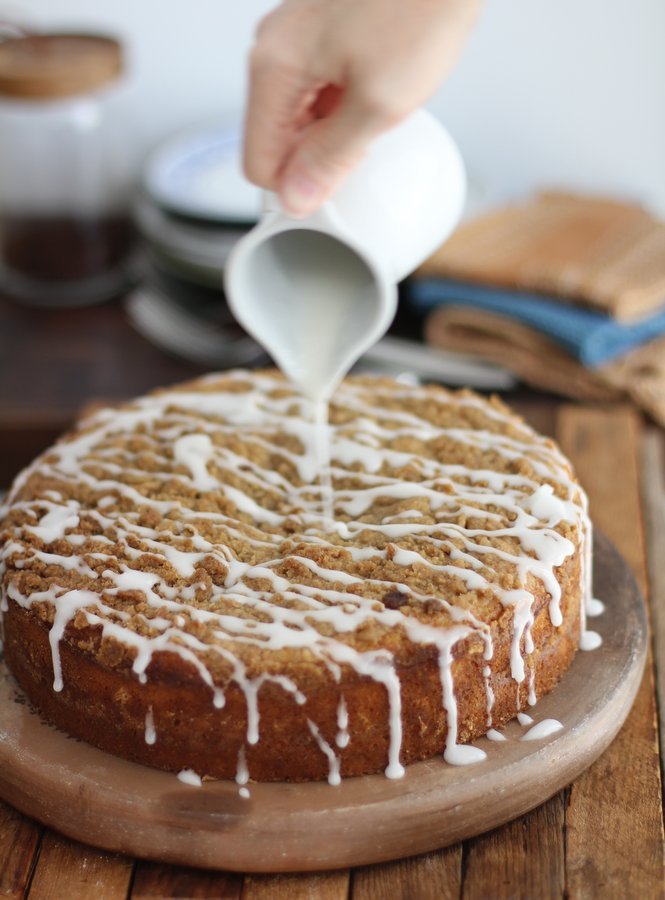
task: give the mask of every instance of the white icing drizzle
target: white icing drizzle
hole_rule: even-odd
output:
[[[551,718],[547,718],[532,726],[525,734],[521,736],[520,740],[524,741],[539,740],[543,739],[560,730],[564,727],[562,723],[555,719]]]
[[[202,787],[202,779],[193,769],[182,769],[177,775],[178,780],[187,785],[195,787]]]
[[[27,530],[47,544],[52,542],[62,535],[66,528],[76,528],[79,524],[79,515],[74,511],[76,508],[76,504],[70,502],[63,506],[54,506],[40,519],[39,526],[26,526]]]
[[[499,731],[491,727],[487,732],[486,736],[490,741],[497,742],[503,742],[508,739]]]
[[[443,702],[447,717],[447,726],[446,747],[444,753],[444,758],[449,764],[461,766],[479,762],[486,758],[486,753],[479,748],[468,745],[457,743],[458,723],[457,703],[455,698],[452,674],[452,655],[450,646],[446,644],[440,651],[439,661],[443,693]]]
[[[486,698],[486,708],[487,712],[486,719],[486,723],[489,728],[492,724],[492,713],[495,701],[495,695],[491,683],[491,667],[487,665],[482,669]]]
[[[337,716],[337,725],[338,729],[336,737],[336,743],[339,748],[344,749],[348,745],[350,738],[348,727],[348,712],[345,699],[342,694],[338,703]]]
[[[98,602],[98,596],[90,591],[78,590],[72,590],[60,595],[57,599],[53,623],[49,633],[49,639],[52,653],[54,678],[53,685],[53,690],[58,692],[63,690],[63,683],[60,653],[60,643],[67,625],[74,617],[78,611]]]
[[[314,430],[314,459],[321,490],[321,511],[324,518],[330,520],[334,520],[334,492],[331,471],[331,443],[330,430],[328,422],[328,402],[320,401],[314,404],[313,412]]]
[[[529,725],[533,723],[533,718],[527,714],[522,712],[517,713],[517,718],[520,725],[525,726]]]
[[[149,745],[155,745],[157,737],[154,722],[153,708],[151,704],[145,717],[145,742]]]
[[[196,488],[201,491],[213,490],[219,487],[219,481],[210,474],[207,467],[210,462],[214,460],[214,448],[209,435],[197,433],[183,436],[173,443],[173,455],[175,460],[189,469],[191,479]]]
[[[335,786],[339,785],[341,781],[340,772],[340,759],[334,752],[331,746],[323,737],[318,727],[312,720],[308,719],[308,726],[310,731],[320,748],[327,758],[329,766],[328,782],[331,786]]]
[[[246,785],[249,780],[249,771],[247,765],[245,748],[241,745],[238,755],[236,774],[235,780],[238,785]]]
[[[602,637],[598,632],[590,630],[585,630],[581,637],[579,646],[582,651],[591,651],[596,649],[602,645]]]
[[[45,453],[17,478],[0,517],[11,508],[24,516],[3,546],[2,560],[16,571],[46,565],[79,575],[87,587],[69,590],[53,581],[48,591],[22,593],[13,579],[0,600],[5,611],[9,598],[24,607],[47,601],[55,609],[50,633],[55,691],[63,688],[59,646],[68,625],[78,616],[131,650],[136,678],[145,683],[154,654],[168,650],[196,668],[217,709],[225,705],[224,689],[215,682],[205,659],[218,654],[247,700],[247,744],[260,740],[260,691],[267,682],[276,684],[299,704],[307,702],[303,691],[290,678],[266,674],[250,678],[243,660],[253,645],[265,652],[307,649],[338,681],[345,666],[385,687],[389,712],[388,778],[401,777],[402,709],[401,685],[392,654],[385,650],[358,651],[348,639],[361,627],[401,628],[411,642],[436,647],[447,728],[445,760],[460,765],[486,758],[479,748],[458,744],[458,715],[454,681],[454,647],[463,639],[482,641],[488,726],[492,725],[492,641],[489,627],[446,597],[450,578],[470,591],[484,592],[512,614],[511,672],[517,688],[527,679],[529,704],[536,702],[532,664],[533,581],[548,591],[551,624],[561,625],[561,590],[555,571],[576,549],[558,526],[567,524],[582,537],[582,646],[589,649],[596,639],[586,628],[584,607],[594,616],[601,607],[591,596],[591,529],[586,500],[560,451],[549,441],[474,395],[435,395],[426,389],[349,382],[342,385],[334,402],[341,424],[329,424],[326,408],[293,394],[277,376],[239,372],[202,379],[199,391],[189,386],[145,397],[120,410],[102,410],[87,419],[77,433]],[[438,628],[380,602],[386,592],[404,592],[412,606],[433,600],[397,580],[364,576],[363,563],[380,561],[424,574],[441,588],[436,600],[452,624]],[[413,441],[491,454],[502,461],[507,472],[448,461],[445,450],[425,454],[410,449]],[[439,427],[418,411],[432,404],[452,404],[471,419],[468,427]],[[129,616],[114,598],[138,591],[144,598],[140,632],[127,627]],[[340,758],[310,719],[309,730],[327,760],[331,784],[339,782]],[[341,751],[352,741],[345,699],[340,695],[335,743]],[[35,472],[54,483],[33,499],[21,499],[24,487]],[[515,584],[505,588],[495,566],[496,561],[514,568]],[[248,780],[243,747],[238,759],[237,783]],[[212,562],[223,574],[223,583],[212,581],[205,566]],[[150,709],[145,722],[146,743],[155,738]],[[237,543],[251,548],[250,560],[235,554]],[[196,774],[187,769],[177,777],[195,784]],[[75,499],[83,490],[95,497],[92,504]],[[319,563],[318,550],[337,553]],[[140,490],[149,472],[150,495]],[[177,500],[168,493],[169,484],[178,485]],[[198,628],[208,629],[208,641],[198,638]],[[445,565],[432,562],[436,553],[445,555]],[[224,493],[221,506],[206,499]],[[88,552],[88,534],[97,547]],[[221,536],[211,541],[207,529]]]
[[[605,610],[605,604],[600,600],[591,596],[587,601],[586,606],[586,611],[587,617],[597,617],[603,614]]]
[[[238,792],[240,797],[244,799],[249,799],[251,795],[249,790],[247,787],[243,786],[241,787],[240,787]]]

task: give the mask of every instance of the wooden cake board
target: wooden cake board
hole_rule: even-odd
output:
[[[606,538],[597,535],[594,550],[595,595],[607,605],[604,614],[588,624],[604,638],[600,649],[579,653],[559,686],[529,711],[536,723],[550,717],[563,723],[563,729],[540,741],[519,740],[528,729],[513,721],[504,731],[506,742],[476,741],[488,755],[483,763],[457,768],[437,758],[410,766],[402,780],[388,780],[383,774],[343,780],[337,788],[324,783],[292,784],[248,784],[249,797],[242,797],[235,782],[210,781],[197,788],[180,782],[176,776],[121,760],[69,737],[44,722],[23,697],[3,663],[0,667],[0,796],[22,812],[79,841],[124,854],[178,864],[244,872],[312,871],[375,863],[433,850],[486,831],[530,810],[571,782],[605,750],[627,717],[641,679],[647,649],[647,624],[644,603],[628,566]]]

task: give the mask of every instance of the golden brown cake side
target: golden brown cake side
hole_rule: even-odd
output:
[[[195,672],[185,673],[181,659],[156,654],[145,686],[127,670],[104,668],[92,654],[79,650],[75,640],[65,639],[61,647],[64,689],[54,693],[48,627],[33,613],[12,605],[6,618],[6,660],[25,693],[46,718],[67,732],[122,758],[173,771],[190,768],[209,776],[228,779],[236,777],[238,753],[244,746],[248,769],[255,781],[320,780],[329,776],[329,764],[307,725],[308,717],[317,722],[322,736],[332,747],[337,743],[339,699],[345,697],[351,741],[338,751],[342,777],[378,772],[387,766],[389,735],[389,711],[385,689],[373,681],[347,672],[339,684],[326,684],[308,693],[306,705],[298,707],[277,687],[267,684],[259,697],[261,740],[254,746],[246,746],[247,719],[245,697],[237,687],[228,691],[224,709],[214,709]],[[403,734],[400,757],[404,765],[445,752],[446,727],[437,656],[431,650],[424,659],[398,670],[403,704]],[[538,697],[550,692],[570,665],[579,641],[579,617],[566,608],[562,630],[553,630],[545,602],[541,604],[533,629],[535,649],[530,657],[535,668],[535,689]],[[452,669],[459,712],[459,741],[473,741],[488,729],[486,693],[481,654],[468,654],[468,644],[460,643]],[[521,709],[528,709],[528,693],[526,681],[519,687],[520,707],[509,663],[510,635],[504,633],[502,641],[497,635],[491,686],[495,699],[492,715],[492,727],[501,728]],[[149,715],[158,739],[152,745],[146,741],[146,719]]]
[[[157,393],[117,412],[103,411],[84,423],[18,479],[5,512],[3,527],[5,654],[16,678],[43,715],[69,732],[120,756],[171,770],[190,768],[203,775],[271,780],[307,780],[380,771],[399,776],[401,765],[442,752],[456,758],[461,744],[503,724],[556,683],[572,661],[583,626],[590,534],[584,499],[566,460],[551,442],[539,437],[500,404],[435,388],[408,389],[393,382],[357,378],[344,385],[331,408],[333,497],[327,496],[320,437],[307,404],[274,375],[235,373]],[[325,516],[331,499],[335,519]]]

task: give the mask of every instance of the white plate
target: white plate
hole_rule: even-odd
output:
[[[218,121],[204,124],[177,134],[160,145],[148,159],[144,175],[144,185],[149,195],[165,208],[181,214],[215,221],[249,223],[257,221],[261,211],[261,191],[244,178],[241,167],[241,137],[238,125]]]

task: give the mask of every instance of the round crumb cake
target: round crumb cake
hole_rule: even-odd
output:
[[[590,530],[584,495],[561,452],[497,400],[435,387],[410,387],[388,379],[349,378],[331,401],[328,422],[276,372],[236,372],[199,379],[87,417],[18,477],[0,514],[4,643],[6,663],[32,702],[54,725],[115,755],[164,769],[235,780],[314,780],[379,772],[398,778],[406,764],[442,753],[451,764],[477,761],[485,754],[468,742],[509,721],[554,686],[571,663],[584,629],[584,602],[588,593]]]

